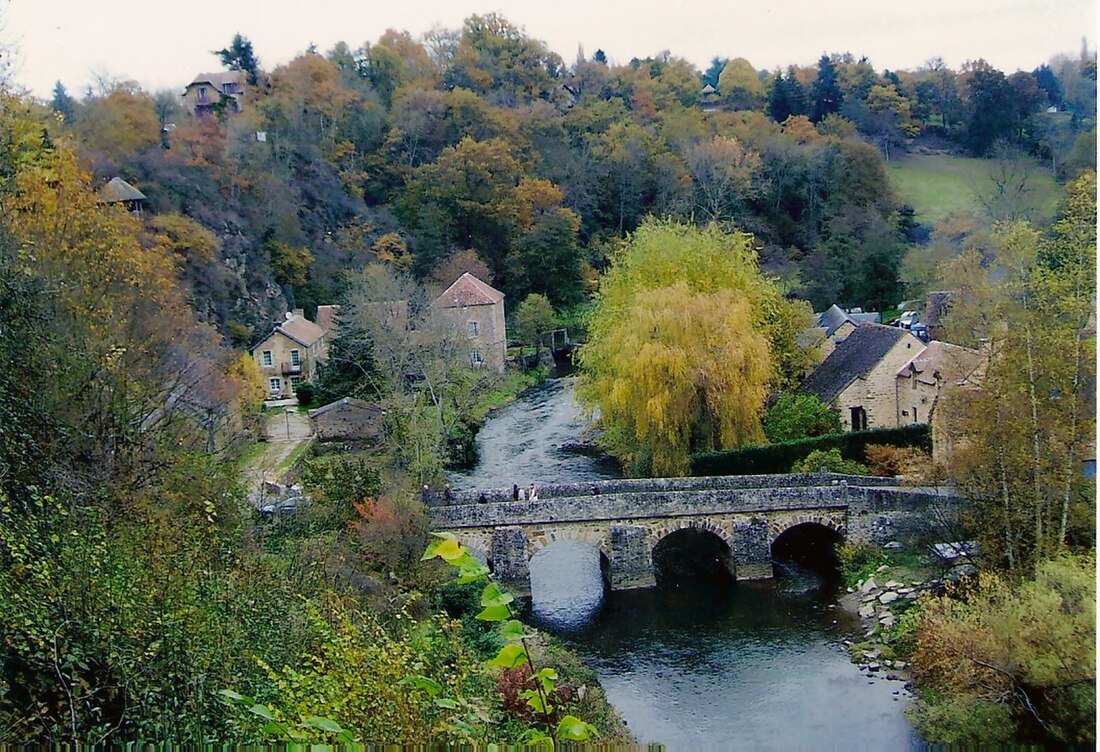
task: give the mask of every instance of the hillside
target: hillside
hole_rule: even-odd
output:
[[[908,204],[916,210],[918,222],[928,226],[938,223],[953,211],[969,210],[979,214],[985,212],[978,194],[990,195],[996,189],[994,177],[1001,167],[995,160],[956,156],[942,153],[904,155],[886,164],[888,176],[900,203]],[[1041,222],[1047,221],[1053,216],[1060,194],[1060,188],[1048,170],[1032,160],[1027,160],[1028,171],[1027,186],[1022,201],[1032,213],[1030,217]]]

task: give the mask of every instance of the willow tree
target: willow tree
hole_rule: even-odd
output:
[[[714,226],[701,229],[671,222],[648,220],[620,247],[604,280],[590,324],[589,341],[579,353],[584,373],[578,392],[583,401],[598,412],[606,446],[632,470],[659,475],[682,475],[688,471],[691,452],[732,448],[763,439],[760,418],[770,390],[791,381],[809,366],[811,355],[796,344],[797,335],[811,323],[808,305],[786,300],[773,282],[760,273],[751,235],[724,233]]]

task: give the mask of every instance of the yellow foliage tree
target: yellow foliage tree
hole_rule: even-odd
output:
[[[579,354],[585,374],[578,391],[582,400],[599,411],[607,447],[635,470],[659,474],[685,474],[691,452],[735,447],[761,439],[760,418],[769,390],[790,381],[808,366],[812,358],[795,340],[811,321],[808,305],[787,301],[773,282],[759,273],[750,235],[724,233],[712,226],[704,229],[648,219],[618,252],[602,284],[590,327],[589,341]]]

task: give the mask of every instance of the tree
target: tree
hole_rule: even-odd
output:
[[[56,81],[53,91],[53,97],[51,101],[51,105],[54,111],[58,113],[63,118],[64,122],[69,123],[73,121],[76,102],[69,94],[61,82]]]
[[[724,101],[729,108],[735,110],[757,110],[763,107],[766,97],[766,91],[757,71],[746,58],[735,58],[724,65],[718,81],[718,89]]]
[[[784,123],[789,117],[807,114],[808,106],[805,90],[795,75],[794,70],[788,70],[788,74],[785,79],[781,71],[777,69],[769,91],[768,106],[768,114],[778,123]]]
[[[926,601],[915,621],[916,648],[911,665],[925,689],[909,714],[926,739],[956,745],[1006,744],[1022,738],[1045,742],[1051,746],[1089,746],[1095,739],[1095,697],[1096,563],[1094,556],[1062,557],[1040,563],[1034,576],[1022,580],[987,572],[980,576],[977,587],[968,593],[953,593]]]
[[[755,194],[753,183],[761,169],[761,158],[754,152],[744,147],[736,138],[715,135],[711,140],[693,144],[687,148],[684,159],[695,188],[694,207],[702,221],[719,221],[737,216],[738,212]]]
[[[947,318],[947,339],[958,344],[983,347],[990,361],[977,390],[967,390],[944,402],[945,429],[955,447],[948,471],[970,500],[980,521],[978,537],[986,564],[1025,574],[1033,572],[1037,562],[1062,552],[1075,541],[1092,539],[1094,486],[1080,472],[1086,456],[1086,438],[1094,432],[1095,414],[1090,405],[1095,374],[1094,295],[1096,258],[1095,173],[1088,173],[1068,185],[1061,218],[1048,238],[1022,221],[1003,226],[995,237],[996,262],[986,263],[974,253],[965,253],[943,267],[943,277],[958,298]]]
[[[528,345],[533,344],[536,348],[536,356],[539,354],[542,342],[542,335],[554,329],[557,324],[557,317],[549,300],[543,295],[536,293],[531,293],[516,308],[513,314],[513,324],[512,331],[516,339],[523,344]]]
[[[831,113],[839,112],[843,100],[836,67],[829,55],[823,54],[818,63],[818,74],[810,88],[810,118],[812,122],[818,123]]]
[[[229,70],[242,71],[247,74],[247,81],[249,85],[256,85],[259,68],[259,61],[254,53],[251,41],[244,37],[240,33],[236,33],[233,37],[229,46],[213,52],[220,60],[223,66]]]
[[[769,442],[774,443],[816,436],[838,433],[842,430],[838,411],[812,394],[798,393],[784,393],[768,408],[763,421],[763,429]]]
[[[588,343],[579,352],[585,375],[577,393],[588,405],[598,407],[606,445],[631,468],[654,474],[685,474],[691,452],[735,447],[761,439],[760,418],[769,389],[807,362],[793,338],[808,325],[809,310],[785,300],[772,282],[760,275],[749,235],[726,235],[713,225],[703,229],[648,219],[625,243],[605,276],[591,321]]]

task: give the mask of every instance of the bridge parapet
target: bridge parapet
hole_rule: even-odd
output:
[[[616,479],[579,483],[552,483],[538,486],[539,499],[566,498],[615,494],[634,494],[644,492],[702,491],[728,489],[787,488],[838,485],[846,483],[850,486],[873,487],[896,487],[910,485],[910,481],[903,478],[883,478],[868,476],[855,476],[832,473],[804,473],[731,476],[709,476],[674,478]],[[428,502],[430,507],[481,503],[513,502],[511,487],[453,491],[449,500],[437,493],[431,495]]]

